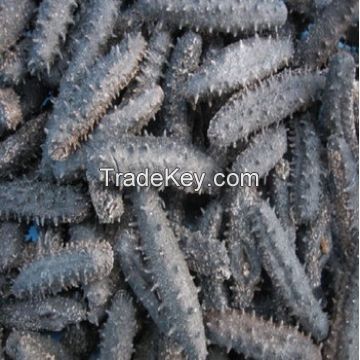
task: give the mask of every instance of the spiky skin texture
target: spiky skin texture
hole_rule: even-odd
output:
[[[125,100],[129,100],[134,93],[143,92],[146,88],[154,86],[160,82],[160,79],[163,73],[164,64],[170,52],[171,44],[171,34],[167,31],[155,28],[148,42],[147,49],[145,53],[144,58],[139,68],[139,72],[133,83],[130,84],[125,95]]]
[[[314,73],[299,71],[294,72],[290,71],[285,71],[265,81],[251,90],[247,90],[236,94],[221,108],[211,120],[208,131],[208,136],[212,144],[221,144],[222,147],[228,146],[240,139],[246,139],[251,133],[280,121],[304,107],[308,106],[313,102],[319,98],[320,90],[325,86],[325,77],[318,73]]]
[[[320,156],[321,144],[311,120],[311,114],[307,113],[300,119],[295,119],[294,124],[294,134],[291,140],[291,144],[293,152],[293,157],[291,173],[291,193],[290,193],[292,212],[294,218],[297,225],[309,223],[315,220],[319,211],[321,190],[320,181],[321,169]]]
[[[229,310],[224,312],[214,311],[210,311],[205,314],[205,321],[208,336],[211,342],[220,346],[229,349],[233,348],[236,352],[241,353],[248,357],[261,360],[283,360],[287,359],[318,360],[322,359],[319,347],[313,344],[310,338],[306,337],[295,328],[284,325],[277,325],[270,321],[236,310]]]
[[[299,242],[298,250],[299,256],[304,264],[306,274],[309,278],[310,284],[313,289],[319,289],[321,285],[322,272],[331,254],[332,248],[331,218],[331,214],[329,204],[324,201],[319,212],[318,218],[312,223],[310,225],[301,238]]]
[[[163,22],[173,24],[180,28],[185,26],[212,33],[213,31],[220,32],[233,33],[263,30],[280,26],[285,23],[287,16],[287,10],[285,4],[281,1],[274,1],[270,0],[262,1],[243,0],[235,2],[228,0],[220,2],[215,1],[203,0],[193,3],[187,0],[182,0],[174,2],[167,0],[141,0],[140,4],[147,15],[160,17]]]
[[[336,307],[332,318],[330,335],[325,343],[323,358],[327,360],[334,359],[357,359],[359,352],[359,324],[358,320],[359,316],[359,263],[358,254],[359,250],[358,235],[353,233],[355,246],[346,254],[346,262],[334,269],[337,274],[337,278],[335,290],[335,297],[334,302]]]
[[[192,129],[188,117],[188,106],[186,102],[181,96],[181,90],[191,73],[195,71],[198,67],[202,50],[202,40],[201,35],[189,31],[182,36],[179,37],[170,58],[169,66],[165,73],[164,91],[165,95],[165,99],[162,111],[162,117],[164,121],[166,133],[173,137],[180,139],[186,142],[192,142]]]
[[[2,25],[2,31],[0,39],[0,54],[6,50],[17,41],[21,34],[24,30],[31,18],[34,12],[35,8],[35,3],[31,0],[14,0],[10,1],[4,0],[0,0],[0,22]]]
[[[282,158],[275,166],[271,175],[271,187],[272,191],[270,197],[275,212],[277,217],[278,217],[283,228],[287,232],[289,241],[295,248],[296,244],[296,230],[294,221],[291,215],[290,195],[289,190],[290,165],[288,161]]]
[[[70,324],[78,323],[86,318],[86,308],[82,303],[72,298],[61,296],[57,296],[41,300],[17,301],[11,301],[0,305],[0,323],[8,328],[13,328],[18,330],[31,331],[37,331],[41,330],[52,331],[60,331]]]
[[[106,187],[101,183],[91,181],[87,184],[89,184],[89,190],[92,202],[96,212],[98,219],[100,223],[111,224],[111,223],[120,222],[122,214],[124,213],[124,207],[121,192],[117,189],[110,188]]]
[[[296,62],[300,65],[311,67],[319,67],[325,64],[332,53],[336,51],[337,44],[341,36],[351,24],[353,17],[358,9],[357,5],[359,1],[355,0],[333,0],[318,16],[315,20],[314,26],[309,31],[308,39],[297,42],[296,51]]]
[[[89,141],[89,143],[104,142],[110,137],[115,138],[121,137],[127,133],[139,134],[144,126],[146,126],[159,110],[160,109],[164,98],[164,94],[160,86],[154,85],[146,88],[136,93],[126,102],[122,102],[119,107],[115,107],[113,110],[103,117],[97,128],[95,129],[92,137]]]
[[[81,243],[71,243],[66,247],[55,252],[35,260],[23,268],[18,276],[15,280],[12,288],[12,292],[17,298],[34,297],[40,297],[49,294],[55,294],[65,289],[87,284],[105,277],[110,274],[113,266],[113,252],[109,243],[105,242],[92,243],[88,242]]]
[[[252,193],[252,189],[244,187],[245,188],[237,188],[229,192],[225,195],[224,204],[225,210],[228,215],[228,231],[224,234],[230,260],[230,269],[232,274],[233,284],[232,288],[233,306],[240,308],[248,306],[254,296],[255,286],[259,283],[261,274],[261,263],[257,252],[255,240],[251,233],[249,214],[249,210],[252,206],[254,201],[254,197]]]
[[[29,56],[28,65],[31,73],[47,71],[49,73],[51,66],[61,51],[60,47],[61,43],[65,41],[68,26],[73,22],[73,13],[77,4],[77,0],[65,0],[60,2],[55,0],[43,0],[39,7],[35,29],[32,35],[33,46]]]
[[[286,128],[282,125],[267,129],[261,133],[256,135],[250,140],[249,144],[243,152],[238,155],[232,166],[232,171],[237,173],[244,172],[257,173],[261,177],[266,176],[271,169],[275,166],[279,159],[281,159],[287,150],[287,139]]]
[[[99,359],[108,360],[122,359],[126,360],[130,360],[133,352],[133,341],[138,329],[136,317],[136,313],[132,298],[130,296],[127,292],[120,290],[115,294],[109,311],[108,312],[108,318],[101,333],[102,343],[101,341]]]
[[[355,64],[353,58],[350,54],[343,52],[333,56],[330,62],[330,66],[322,99],[322,105],[320,115],[320,119],[322,124],[325,128],[328,136],[335,133],[343,136],[351,148],[354,158],[358,160],[358,154],[359,150],[358,145],[357,133],[355,125],[353,106],[353,86],[355,75]]]
[[[21,254],[23,252],[25,245],[23,241],[24,234],[22,229],[20,225],[15,223],[5,222],[0,224],[0,237],[2,246],[2,250],[0,254],[0,271],[3,271],[11,269],[19,265]]]
[[[227,46],[209,63],[204,64],[186,83],[183,92],[185,97],[196,104],[199,98],[220,96],[224,93],[228,93],[250,84],[269,75],[285,65],[292,56],[293,52],[293,47],[290,39],[268,39],[257,37],[238,41]]]
[[[27,38],[24,38],[12,48],[11,48],[1,56],[0,61],[0,84],[3,86],[12,86],[17,85],[24,81],[27,71],[26,65],[26,61],[31,44],[31,39]]]
[[[313,295],[311,286],[303,268],[295,254],[295,250],[288,241],[287,236],[274,212],[266,202],[259,200],[250,215],[252,226],[252,232],[257,240],[257,246],[262,262],[263,267],[267,272],[278,292],[292,312],[306,331],[310,332],[316,340],[320,341],[326,337],[328,333],[329,327],[327,316],[322,310],[320,305]]]
[[[47,118],[47,114],[44,113],[28,121],[16,132],[8,137],[2,142],[0,142],[0,178],[5,178],[9,177],[28,167],[29,163],[32,160],[37,158],[41,150],[40,146],[45,138],[44,128]]]
[[[138,221],[143,251],[147,259],[154,284],[160,294],[161,302],[160,314],[164,317],[167,329],[167,335],[181,346],[185,354],[191,358],[205,359],[207,354],[205,337],[200,307],[197,295],[197,290],[192,280],[183,255],[160,203],[157,191],[149,190],[131,194],[131,199],[134,205],[134,210]]]
[[[39,223],[50,222],[56,225],[59,223],[67,223],[80,222],[87,218],[91,213],[91,204],[90,199],[87,195],[83,193],[79,187],[71,186],[57,186],[50,183],[33,180],[13,180],[13,181],[0,183],[0,213],[2,217],[22,219],[28,221],[33,220]]]
[[[60,102],[55,108],[53,113],[48,122],[48,133],[46,145],[47,150],[51,158],[55,160],[65,160],[79,145],[80,141],[86,139],[95,126],[105,113],[111,102],[130,81],[138,69],[139,62],[143,55],[145,48],[145,41],[141,34],[127,36],[120,44],[113,47],[109,54],[101,59],[92,67],[91,71],[84,80],[80,88],[73,88],[72,98],[66,99]]]
[[[352,234],[354,233],[359,234],[359,226],[358,224],[359,210],[358,198],[359,194],[359,187],[358,166],[354,160],[349,144],[347,144],[344,138],[340,136],[333,135],[328,140],[327,146],[328,164],[334,186],[334,190],[331,195],[334,202],[336,212],[335,216],[337,229],[338,229],[341,249],[344,254],[354,248],[355,244],[358,242]]]
[[[67,86],[71,87],[73,83],[78,83],[85,76],[87,72],[100,56],[102,48],[105,44],[107,40],[111,37],[118,13],[120,5],[120,0],[108,0],[105,7],[102,0],[90,0],[87,5],[83,15],[80,20],[81,24],[77,30],[78,33],[73,35],[77,40],[73,47],[73,52],[71,57],[71,61],[60,84],[60,92],[66,92]]]
[[[12,331],[6,342],[6,353],[13,359],[24,360],[47,359],[71,360],[73,358],[60,343],[50,337],[50,336],[37,333],[18,331]]]
[[[2,88],[0,91],[0,137],[2,133],[8,130],[15,130],[18,126],[23,120],[22,112],[20,105],[20,100],[18,96],[12,88]]]
[[[183,234],[179,244],[186,258],[187,263],[190,269],[191,270],[197,273],[205,276],[209,276],[213,279],[226,279],[230,277],[229,262],[230,262],[224,243],[220,242],[218,238],[204,236],[199,230],[193,233],[182,229]]]
[[[116,138],[116,142],[112,140],[106,142],[92,143],[90,151],[88,152],[87,173],[91,180],[104,182],[105,177],[105,173],[98,170],[101,168],[112,168],[117,172],[138,174],[148,168],[150,173],[159,172],[163,173],[165,169],[169,169],[170,173],[177,168],[180,169],[173,175],[177,182],[184,172],[192,172],[196,171],[199,174],[206,173],[201,191],[209,192],[212,189],[206,185],[213,183],[213,176],[217,170],[217,165],[212,159],[191,145],[176,142],[170,138],[164,137],[156,137],[150,136],[144,137],[129,135],[125,135],[120,138]],[[109,183],[116,184],[116,179],[115,172],[109,172]],[[182,187],[183,191],[194,192],[196,188],[195,184],[189,187]],[[120,186],[123,186],[124,178],[120,178]],[[174,185],[170,180],[169,185]]]
[[[138,250],[139,246],[139,236],[132,230],[121,230],[116,234],[117,242],[115,248],[115,250],[118,255],[121,268],[126,280],[136,296],[145,308],[161,332],[166,332],[168,329],[166,323],[159,313],[160,307],[160,301],[154,292],[151,282],[151,277],[148,272],[144,267],[143,261]]]

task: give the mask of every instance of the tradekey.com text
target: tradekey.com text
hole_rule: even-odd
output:
[[[204,186],[213,187],[211,186],[220,187],[227,186],[232,187],[255,186],[259,186],[259,175],[255,173],[242,172],[238,173],[232,172],[226,174],[222,173],[215,173],[207,184],[203,182],[208,178],[205,173],[189,172],[181,172],[179,168],[171,169],[165,169],[161,172],[152,172],[147,168],[142,171],[137,173],[129,172],[119,172],[112,168],[100,168],[101,178],[107,188],[109,185],[120,187],[152,187],[161,188],[171,186],[187,188],[188,187],[194,188],[195,192],[199,192]]]

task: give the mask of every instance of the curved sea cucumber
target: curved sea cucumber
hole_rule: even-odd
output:
[[[257,247],[262,260],[263,265],[274,285],[283,299],[304,328],[312,334],[315,339],[320,340],[324,339],[328,335],[329,325],[327,316],[322,310],[320,305],[313,295],[311,286],[303,268],[295,254],[295,250],[287,239],[287,235],[280,223],[271,207],[264,201],[258,200],[252,210],[250,216],[252,227],[251,231],[255,236],[257,240]]]
[[[352,55],[342,52],[333,56],[330,61],[329,71],[327,75],[326,85],[322,97],[322,104],[321,111],[319,116],[322,124],[325,127],[327,135],[336,134],[343,136],[351,148],[354,158],[358,159],[359,146],[358,145],[357,132],[355,127],[355,123],[353,105],[353,95],[355,72],[355,65]]]
[[[137,332],[138,328],[135,308],[131,297],[126,291],[120,290],[113,297],[110,309],[108,312],[108,318],[101,333],[102,342],[101,340],[99,359],[109,360],[118,359],[130,360],[133,352],[134,352],[133,345],[134,338]]]
[[[104,172],[99,171],[100,168],[109,168],[113,169],[117,172],[138,174],[148,168],[150,173],[159,172],[164,173],[164,169],[169,169],[170,173],[177,168],[180,169],[173,175],[177,182],[183,173],[197,171],[198,174],[205,174],[203,185],[201,191],[209,192],[212,189],[206,184],[212,184],[214,175],[217,169],[217,165],[213,160],[191,145],[175,142],[172,138],[148,136],[144,137],[129,135],[124,135],[115,142],[111,141],[106,143],[101,143],[91,144],[91,151],[88,152],[87,173],[91,179],[104,182]],[[193,183],[190,187],[182,187],[185,191],[194,192],[197,186]],[[116,184],[115,172],[109,173],[110,183]],[[125,178],[119,178],[121,187]]]
[[[200,306],[197,297],[197,290],[192,280],[183,255],[178,245],[169,223],[159,201],[159,196],[155,190],[148,189],[148,191],[132,192],[131,196],[140,232],[142,248],[147,260],[152,278],[161,298],[161,312],[168,331],[167,335],[179,344],[186,354],[192,358],[205,359],[207,351]]]
[[[51,65],[53,64],[55,59],[60,53],[61,40],[64,42],[66,38],[67,28],[73,21],[73,12],[77,5],[77,0],[65,0],[61,1],[53,0],[43,0],[39,6],[35,29],[32,34],[32,40],[33,44],[32,49],[29,55],[28,65],[31,73],[47,71],[49,73]]]
[[[39,258],[26,265],[14,281],[12,288],[12,293],[18,298],[43,296],[47,294],[55,294],[64,289],[81,285],[85,285],[93,281],[99,280],[109,274],[113,266],[113,252],[109,243],[105,242],[92,243],[92,242],[78,243],[70,243],[68,246],[57,251]]]
[[[164,87],[165,98],[161,114],[165,125],[165,129],[168,135],[186,141],[191,142],[192,138],[192,132],[191,125],[188,118],[188,107],[187,103],[181,96],[181,90],[191,74],[198,68],[202,51],[202,39],[200,35],[188,30],[185,34],[178,38],[175,46],[170,58],[168,67],[165,73]]]
[[[220,96],[224,93],[229,93],[240,88],[248,85],[274,72],[288,63],[293,54],[293,46],[291,40],[286,38],[285,39],[263,38],[257,36],[252,38],[238,41],[227,46],[214,57],[211,62],[207,63],[200,67],[192,77],[186,82],[183,92],[185,97],[196,104],[199,98],[210,98],[215,95]]]
[[[119,45],[114,46],[108,55],[101,59],[92,67],[91,71],[84,80],[79,90],[74,89],[72,98],[63,100],[55,108],[53,113],[48,122],[48,133],[46,145],[47,150],[51,158],[55,160],[64,160],[72,153],[74,148],[78,148],[81,140],[86,139],[94,127],[105,113],[111,102],[130,81],[138,69],[140,59],[142,58],[145,48],[145,41],[141,34],[127,36]]]
[[[306,113],[299,119],[294,119],[294,130],[293,137],[290,137],[290,143],[292,148],[293,156],[291,172],[291,185],[290,190],[291,208],[294,219],[297,225],[308,223],[315,220],[319,211],[320,205],[321,187],[320,183],[321,169],[320,157],[321,145],[320,140],[315,131],[315,128],[311,121],[311,117],[310,113]]]
[[[288,360],[292,359],[311,360],[322,360],[320,348],[313,344],[310,338],[306,337],[295,328],[283,324],[277,325],[270,321],[265,320],[255,315],[251,315],[243,311],[233,310],[221,311],[210,311],[205,313],[205,321],[208,336],[211,342],[229,350],[232,348],[238,352],[255,359]]]
[[[281,120],[307,106],[319,98],[320,92],[325,85],[325,77],[318,72],[291,71],[282,72],[262,82],[252,90],[250,89],[235,94],[215,115],[211,120],[208,131],[208,136],[212,144],[221,144],[222,147],[228,146],[240,139],[245,139],[253,132],[266,127]]]
[[[107,0],[105,6],[103,0],[91,0],[87,2],[85,10],[80,19],[80,24],[77,29],[77,32],[72,36],[75,40],[71,47],[72,48],[71,61],[60,83],[60,94],[66,92],[67,87],[80,81],[86,74],[101,54],[101,49],[105,43],[111,36],[117,17],[120,4],[120,0]]]
[[[43,223],[48,220],[53,223],[81,222],[91,214],[91,206],[90,199],[83,193],[79,187],[71,186],[57,186],[50,183],[33,180],[17,180],[9,182],[0,182],[0,215],[7,218],[11,217],[19,219],[23,219],[28,222],[32,219],[39,223]]]
[[[158,17],[164,22],[173,24],[180,28],[187,26],[200,30],[208,31],[210,34],[214,31],[237,34],[238,32],[259,31],[280,26],[285,23],[287,16],[287,10],[285,5],[282,1],[274,0],[257,1],[251,0],[243,0],[234,2],[230,0],[221,1],[221,3],[214,1],[201,0],[194,3],[187,0],[179,0],[175,2],[167,0],[141,0],[140,5],[145,14]]]
[[[86,319],[86,310],[84,304],[72,298],[60,296],[43,299],[20,301],[9,301],[0,305],[0,324],[1,324],[8,328],[13,328],[18,330],[31,331],[47,330],[48,331],[60,331],[70,324],[78,323]]]

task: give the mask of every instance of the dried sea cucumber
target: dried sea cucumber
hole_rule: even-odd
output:
[[[349,145],[342,136],[333,135],[328,139],[327,148],[328,165],[332,180],[334,184],[334,189],[331,196],[334,201],[336,213],[335,215],[336,225],[338,229],[340,242],[339,242],[341,250],[345,254],[353,249],[358,241],[354,239],[353,232],[359,233],[358,216],[359,218],[359,206],[358,202],[359,190],[359,178],[357,170],[357,165]]]
[[[24,123],[14,134],[9,136],[2,142],[0,142],[0,178],[10,177],[19,171],[27,168],[32,159],[36,159],[41,151],[40,147],[45,138],[44,128],[47,118],[47,113],[43,113],[38,116]]]
[[[241,353],[248,357],[256,359],[283,360],[287,359],[322,360],[320,348],[313,343],[310,338],[306,337],[295,328],[283,324],[277,325],[270,321],[265,320],[256,316],[255,314],[251,315],[243,311],[235,310],[221,311],[210,311],[205,314],[205,322],[207,329],[207,334],[211,342],[229,350],[233,348],[236,352]]]
[[[200,277],[201,281],[202,307],[203,309],[208,310],[212,309],[222,311],[229,307],[229,292],[223,280],[218,280],[210,277],[204,276]]]
[[[332,247],[331,218],[331,209],[328,200],[322,200],[322,202],[318,217],[309,226],[303,235],[300,239],[298,247],[298,254],[304,264],[305,270],[313,289],[319,289],[321,286],[322,272],[331,255]]]
[[[15,130],[18,126],[23,120],[22,112],[20,105],[20,99],[19,97],[12,88],[1,88],[0,91],[0,137],[6,130]]]
[[[147,49],[144,56],[144,59],[140,65],[138,74],[134,80],[129,86],[126,91],[125,98],[127,101],[131,98],[133,94],[159,83],[163,73],[163,68],[169,54],[172,43],[171,42],[172,38],[170,32],[165,30],[160,30],[156,26],[148,42]]]
[[[185,360],[185,358],[178,345],[165,336],[161,334],[158,338],[158,345],[157,360]]]
[[[67,87],[80,81],[84,76],[87,77],[86,73],[101,55],[101,48],[105,45],[106,41],[110,38],[116,21],[120,4],[120,0],[107,0],[105,6],[103,0],[89,0],[80,20],[81,24],[73,36],[76,40],[72,46],[73,53],[71,55],[71,61],[60,83],[60,93],[66,92]]]
[[[357,0],[334,0],[316,17],[314,25],[309,31],[307,39],[297,42],[295,58],[297,63],[301,65],[313,67],[319,67],[325,64],[332,53],[336,51],[337,44],[341,36],[351,24],[354,14],[358,11]]]
[[[271,187],[272,191],[270,195],[271,203],[274,208],[276,215],[279,219],[283,229],[287,232],[290,243],[295,247],[296,245],[296,229],[294,221],[291,215],[290,194],[289,188],[290,166],[289,162],[285,159],[281,159],[275,166],[271,175]]]
[[[160,312],[168,329],[167,335],[179,344],[187,356],[199,359],[205,359],[207,351],[200,306],[197,297],[197,290],[192,280],[183,255],[164,212],[160,205],[159,196],[155,190],[148,189],[148,191],[132,192],[131,196],[141,236],[141,246],[146,257],[154,284],[161,297],[161,308]]]
[[[109,180],[112,184],[116,184],[116,180],[115,172],[139,174],[138,173],[148,168],[150,173],[159,172],[164,174],[164,169],[169,169],[169,173],[178,168],[179,170],[173,175],[177,182],[184,172],[192,172],[196,170],[198,174],[205,174],[202,188],[200,190],[206,192],[212,191],[208,184],[213,184],[213,176],[217,170],[217,165],[213,160],[191,145],[175,142],[172,138],[148,136],[144,137],[129,135],[125,135],[118,139],[116,143],[113,142],[91,143],[91,149],[88,153],[87,170],[87,174],[91,180],[104,182],[105,174],[99,171],[100,168],[106,168],[115,169],[115,171],[109,173]],[[194,192],[196,188],[195,183],[188,187],[181,187],[188,192]],[[120,186],[123,186],[124,178],[119,178]],[[168,185],[174,185],[171,180]]]
[[[104,184],[91,181],[89,181],[89,190],[92,202],[96,212],[98,219],[100,223],[109,223],[120,222],[122,214],[124,213],[124,207],[121,193],[119,189],[110,188],[106,188]]]
[[[133,346],[133,341],[138,329],[135,308],[131,297],[126,291],[120,290],[113,297],[110,309],[108,312],[108,318],[101,333],[102,342],[101,340],[99,359],[119,359],[130,360],[134,351]]]
[[[147,270],[144,266],[142,257],[139,251],[139,236],[134,230],[119,230],[116,237],[117,241],[115,248],[115,252],[117,253],[122,271],[133,292],[145,308],[161,332],[166,332],[168,329],[168,325],[160,314],[160,301],[155,294],[155,289],[152,288],[151,277]]]
[[[321,148],[320,140],[315,131],[315,128],[311,121],[311,117],[310,113],[306,113],[299,119],[295,119],[293,123],[294,127],[294,131],[293,135],[290,139],[293,155],[291,174],[291,190],[290,194],[292,214],[297,225],[308,223],[315,220],[318,214],[320,206],[321,186],[320,182],[321,170],[320,154]]]
[[[282,120],[288,116],[310,104],[319,98],[320,92],[325,85],[325,78],[321,73],[315,72],[289,71],[282,72],[262,82],[252,90],[249,89],[235,94],[216,114],[211,120],[208,131],[208,136],[212,144],[221,144],[222,147],[228,146],[240,139],[245,139],[253,132],[266,127]]]
[[[287,239],[287,235],[280,223],[271,207],[264,201],[258,200],[251,212],[250,217],[252,226],[251,230],[257,240],[257,246],[263,265],[279,294],[296,317],[305,330],[310,332],[315,339],[319,341],[325,338],[328,334],[329,326],[327,316],[323,311],[320,305],[313,295],[311,286],[303,268],[295,254],[295,250]]]
[[[252,193],[252,189],[246,187],[233,189],[226,194],[223,200],[225,211],[228,217],[227,224],[227,229],[224,234],[230,260],[230,268],[232,275],[233,283],[231,287],[233,302],[233,306],[240,308],[247,306],[254,296],[255,287],[259,283],[261,274],[261,263],[257,252],[255,240],[251,233],[250,221],[248,216],[250,207],[252,207],[254,195]]]
[[[235,2],[227,0],[221,2],[201,0],[194,3],[187,0],[181,0],[174,2],[167,0],[141,0],[140,2],[143,12],[151,17],[155,16],[164,22],[173,24],[180,28],[189,26],[198,30],[200,29],[212,33],[213,31],[237,34],[239,32],[255,31],[275,28],[284,24],[287,17],[287,10],[285,4],[281,1],[275,1],[269,0],[263,1],[243,0]]]
[[[191,142],[192,138],[192,130],[188,120],[188,107],[187,103],[181,96],[181,90],[191,74],[198,68],[202,50],[202,39],[200,35],[188,30],[185,34],[178,38],[175,46],[170,58],[169,65],[165,73],[164,89],[165,99],[161,113],[165,126],[166,133],[170,136],[186,141]]]
[[[101,59],[92,67],[91,71],[84,80],[80,89],[74,88],[71,99],[66,99],[62,101],[55,107],[53,115],[49,118],[48,125],[48,133],[46,145],[47,150],[51,158],[55,160],[65,160],[79,145],[79,141],[87,138],[89,134],[105,113],[111,102],[130,81],[138,69],[139,63],[143,55],[145,48],[145,41],[141,34],[127,36],[119,45],[114,46],[108,55]]]
[[[6,342],[6,354],[10,356],[12,359],[25,360],[30,360],[52,358],[62,360],[71,360],[73,358],[59,342],[53,339],[49,335],[45,335],[33,332],[16,331],[12,331]]]
[[[358,255],[359,249],[358,238],[358,234],[353,233],[354,248],[349,250],[346,256],[346,261],[333,269],[337,274],[335,290],[335,297],[334,301],[335,305],[334,313],[332,319],[329,337],[326,339],[323,354],[323,359],[357,359],[359,351],[359,325],[358,321],[359,315],[359,262]]]
[[[326,84],[322,98],[322,105],[320,115],[321,124],[325,127],[328,137],[332,134],[338,134],[344,137],[347,142],[350,146],[353,153],[354,158],[358,160],[358,155],[359,149],[353,109],[353,86],[355,74],[355,64],[351,55],[344,52],[334,55],[331,59]]]
[[[60,296],[43,299],[20,301],[10,301],[0,304],[0,323],[7,328],[13,328],[18,330],[31,331],[47,330],[48,331],[60,331],[70,324],[78,323],[85,319],[86,315],[86,310],[84,304],[73,298]]]
[[[229,93],[275,72],[288,63],[293,53],[293,48],[291,40],[287,39],[262,38],[257,36],[252,38],[238,41],[227,46],[210,62],[201,66],[191,78],[186,82],[183,92],[185,97],[196,104],[199,98],[220,96],[224,93]]]
[[[26,180],[16,180],[0,183],[0,213],[2,217],[11,218],[23,219],[28,222],[32,219],[38,223],[48,221],[56,224],[63,223],[81,222],[91,214],[91,205],[89,197],[78,187],[74,186],[62,186],[40,181]]]
[[[105,242],[92,243],[93,242],[71,243],[66,247],[57,251],[39,258],[26,265],[14,281],[12,288],[12,292],[17,298],[34,297],[41,297],[47,294],[55,294],[65,289],[87,284],[100,279],[108,275],[113,267],[113,252],[109,243]]]
[[[115,108],[102,118],[102,120],[94,131],[90,140],[89,138],[89,148],[93,142],[94,143],[106,142],[109,141],[109,137],[116,139],[123,136],[126,133],[139,134],[144,126],[154,117],[161,107],[164,97],[164,93],[159,85],[149,85],[149,86],[140,91],[140,88],[131,98],[126,101],[123,100],[119,106]]]
[[[47,71],[49,74],[51,65],[53,64],[56,57],[60,55],[61,51],[60,47],[61,41],[65,42],[68,27],[73,21],[73,13],[77,5],[77,0],[64,0],[60,2],[53,0],[43,0],[39,6],[35,29],[32,34],[32,39],[33,45],[32,50],[29,55],[28,65],[31,73]]]
[[[15,46],[4,53],[0,59],[0,83],[4,86],[13,86],[25,82],[25,78],[27,74],[26,60],[28,56],[28,53],[31,47],[31,39],[26,37],[18,42]]]
[[[282,125],[266,129],[262,132],[254,136],[249,142],[248,146],[237,157],[233,163],[231,169],[232,172],[241,173],[248,172],[257,173],[261,177],[266,176],[271,169],[274,168],[279,159],[281,159],[287,150],[287,133],[286,128]],[[263,156],[263,154],[267,154],[267,156]]]
[[[9,222],[0,223],[0,237],[2,246],[2,250],[0,256],[0,272],[11,269],[20,265],[21,255],[24,249],[25,245],[23,240],[24,234],[23,230],[20,224]]]
[[[35,8],[35,2],[31,0],[13,0],[9,1],[5,0],[0,0],[0,22],[2,25],[2,31],[0,39],[0,54],[7,50],[11,45],[15,44],[18,39],[28,24],[34,12]]]

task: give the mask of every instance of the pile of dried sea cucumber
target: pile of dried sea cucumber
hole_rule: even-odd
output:
[[[358,1],[347,0],[0,0],[0,295],[1,359],[192,359],[358,359],[358,145]],[[159,171],[178,168],[177,179],[185,172],[205,172],[209,180],[215,172],[257,172],[261,178],[259,186],[203,187],[197,193],[193,187],[136,188],[115,185],[113,175],[107,188],[100,168],[113,168],[124,172]]]

